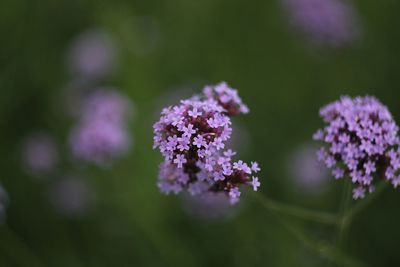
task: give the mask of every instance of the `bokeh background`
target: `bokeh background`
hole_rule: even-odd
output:
[[[256,159],[262,167],[260,193],[282,202],[333,212],[338,212],[343,181],[336,181],[319,168],[314,170],[312,133],[323,124],[318,115],[319,107],[344,95],[375,95],[388,106],[395,118],[400,122],[399,61],[400,56],[399,1],[345,1],[354,11],[358,36],[349,42],[334,44],[314,37],[298,28],[285,1],[172,0],[168,1],[33,1],[13,0],[0,3],[0,140],[1,184],[6,192],[1,198],[3,223],[0,227],[0,266],[265,266],[336,266],[331,261],[308,247],[289,233],[272,214],[245,192],[239,205],[216,216],[205,216],[183,196],[165,196],[159,193],[156,183],[160,154],[152,149],[152,126],[163,106],[200,91],[204,85],[216,83],[223,80],[238,89],[243,100],[251,108],[251,113],[235,120],[238,134],[235,141],[240,157],[248,161]],[[112,87],[133,102],[133,111],[128,124],[131,145],[129,152],[106,167],[80,163],[72,158],[69,146],[69,134],[77,119],[69,113],[68,105],[76,92],[86,87]],[[398,242],[400,238],[398,205],[400,193],[389,188],[356,218],[348,234],[345,252],[369,266],[399,266]],[[93,31],[106,35],[112,49],[100,53],[112,53],[108,73],[93,81],[84,79],[71,69],[71,51],[79,38]],[[57,167],[49,176],[39,177],[26,170],[20,155],[25,139],[34,132],[45,132],[55,140],[59,156]],[[332,227],[293,221],[313,237],[330,243],[335,238]],[[319,12],[317,7],[309,12]],[[312,23],[324,23],[316,19]]]

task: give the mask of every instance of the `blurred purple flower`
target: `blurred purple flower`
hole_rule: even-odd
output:
[[[235,207],[231,205],[229,197],[225,194],[221,192],[217,193],[212,192],[208,192],[203,194],[198,195],[186,194],[184,195],[183,204],[184,210],[189,214],[197,218],[208,220],[225,219],[231,217],[234,213],[236,209],[236,205]]]
[[[98,165],[109,165],[114,160],[121,157],[128,151],[131,144],[129,138],[125,129],[118,125],[100,120],[95,120],[91,122],[86,122],[79,124],[72,130],[70,138],[70,144],[72,148],[73,155],[77,158],[85,161],[94,163]]]
[[[51,172],[55,169],[58,162],[59,157],[55,141],[53,139],[51,136],[45,133],[34,133],[29,136],[24,142],[22,146],[22,161],[24,169],[29,173],[35,175],[45,175]]]
[[[122,95],[114,89],[109,89],[105,88],[103,89],[98,89],[87,96],[84,100],[82,104],[81,113],[82,120],[87,121],[100,120],[118,124],[123,124],[128,118],[132,114],[133,106],[132,102],[126,97]]]
[[[91,80],[96,79],[100,79],[110,74],[114,69],[116,61],[116,53],[113,41],[108,34],[99,30],[90,30],[85,32],[84,32],[74,40],[71,46],[69,54],[69,66],[72,73],[81,77],[81,78]]]
[[[49,198],[51,203],[57,212],[69,218],[77,218],[82,216],[86,214],[90,209],[94,203],[95,195],[92,189],[86,181],[81,178],[73,177],[65,177],[61,179],[54,182],[50,188],[49,194]]]
[[[340,47],[351,44],[360,37],[360,28],[358,15],[351,5],[341,0],[282,0],[285,9],[294,28],[303,33],[316,44],[320,45],[324,45],[332,47]]]
[[[242,155],[247,155],[247,154],[252,146],[252,144],[249,131],[245,125],[239,121],[235,121],[235,124],[231,126],[231,137],[226,143],[226,147],[230,148],[236,151],[240,151],[241,156]]]
[[[320,114],[327,125],[323,130],[318,130],[313,139],[319,140],[327,144],[328,148],[322,147],[318,153],[318,158],[325,163],[328,168],[333,168],[333,174],[336,178],[340,178],[345,175],[349,175],[352,181],[357,187],[353,192],[353,197],[356,199],[364,197],[366,190],[373,191],[375,182],[374,177],[390,181],[396,188],[398,184],[400,165],[400,156],[398,132],[398,127],[394,121],[388,109],[374,97],[361,97],[351,98],[346,96],[337,101],[332,103],[322,108]]]
[[[76,158],[102,166],[111,164],[113,160],[120,158],[127,153],[132,143],[132,141],[128,134],[127,127],[127,123],[132,105],[129,99],[115,91],[107,90],[98,90],[89,95],[83,103],[81,118],[70,134],[70,143],[73,154]]]
[[[295,186],[300,192],[304,191],[308,193],[318,193],[322,192],[326,188],[328,180],[328,169],[320,162],[316,159],[315,155],[318,149],[312,145],[306,144],[296,149],[292,154],[288,160],[287,164],[290,176]]]

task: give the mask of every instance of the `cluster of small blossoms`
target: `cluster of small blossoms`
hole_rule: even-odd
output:
[[[237,90],[230,88],[226,82],[222,82],[214,86],[206,86],[203,90],[204,95],[208,98],[216,100],[220,106],[224,108],[226,113],[230,116],[235,116],[241,114],[247,114],[249,111],[248,107],[244,104],[238,94]]]
[[[323,147],[317,152],[318,159],[324,162],[328,168],[332,169],[332,174],[337,180],[348,175],[356,186],[353,190],[353,198],[357,199],[365,197],[366,191],[371,192],[374,190],[375,178],[380,178],[390,181],[396,188],[400,183],[400,178],[399,174],[400,166],[400,152],[398,148],[399,142],[398,135],[398,128],[387,108],[375,98],[370,96],[351,98],[346,96],[337,101],[332,103],[322,108],[320,112],[321,116],[328,125],[323,129],[317,131],[314,135],[314,139],[322,141],[328,144],[328,148]]]
[[[127,120],[131,106],[130,102],[127,98],[112,90],[100,90],[94,92],[87,97],[83,104],[81,117],[78,123],[71,133],[70,138],[70,142],[73,154],[76,158],[99,165],[109,165],[113,160],[118,158],[125,154],[130,146],[130,139],[126,128]]]
[[[161,164],[158,185],[161,191],[167,194],[172,192],[176,194],[185,189],[192,195],[198,195],[208,192],[225,192],[229,197],[232,204],[236,203],[239,199],[241,193],[239,189],[239,185],[251,185],[256,192],[260,184],[258,178],[251,175],[261,170],[256,162],[252,162],[250,166],[240,160],[235,162],[232,158],[236,153],[226,147],[226,142],[230,139],[232,131],[230,115],[248,112],[235,91],[229,88],[224,82],[214,87],[205,87],[205,98],[195,98],[181,101],[180,105],[168,107],[163,110],[160,119],[154,126],[154,148],[158,148],[166,160]]]

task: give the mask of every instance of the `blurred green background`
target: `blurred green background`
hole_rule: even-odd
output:
[[[238,155],[248,161],[256,159],[261,165],[261,193],[280,201],[306,207],[334,212],[338,210],[343,182],[330,179],[328,189],[318,194],[308,194],[295,189],[287,170],[287,158],[299,146],[310,143],[313,132],[323,124],[317,113],[321,106],[336,99],[341,95],[374,95],[387,105],[396,119],[400,118],[399,92],[400,46],[399,16],[400,2],[395,0],[351,2],[360,14],[363,37],[350,47],[335,49],[316,47],[293,31],[279,1],[236,1],[211,0],[129,1],[125,0],[103,1],[30,1],[15,0],[0,2],[0,142],[1,182],[8,193],[10,202],[5,223],[0,228],[0,266],[308,266],[328,266],[331,262],[293,237],[268,211],[250,197],[251,192],[246,192],[233,217],[217,220],[205,220],[188,215],[182,207],[182,197],[161,195],[156,185],[158,166],[162,159],[158,151],[152,151],[152,124],[156,121],[164,100],[181,88],[198,93],[203,86],[224,80],[239,90],[241,96],[252,112],[236,120],[247,132],[246,150]],[[107,169],[90,166],[74,166],[65,158],[58,174],[46,180],[34,179],[21,169],[19,150],[22,139],[32,131],[45,130],[55,137],[64,154],[68,154],[67,137],[74,122],[62,108],[62,92],[73,79],[66,64],[68,50],[75,37],[92,28],[105,30],[112,38],[118,51],[118,69],[101,83],[113,86],[135,103],[135,117],[129,125],[134,144],[129,154]],[[389,188],[366,210],[357,217],[348,234],[345,252],[369,266],[400,266],[397,242],[400,238],[398,204],[400,193]],[[78,218],[69,218],[57,213],[49,202],[48,191],[53,179],[58,179],[59,173],[73,173],[86,178],[95,191],[96,199],[90,212]],[[333,227],[295,222],[311,236],[330,243],[334,237]],[[138,18],[149,18],[153,24],[151,32],[138,26]],[[151,52],[137,53],[151,44]]]

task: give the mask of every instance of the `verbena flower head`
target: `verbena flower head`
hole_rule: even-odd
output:
[[[131,139],[128,134],[127,127],[127,122],[132,105],[128,98],[112,90],[106,90],[102,89],[91,93],[83,103],[81,118],[73,129],[70,136],[70,143],[73,154],[76,158],[102,166],[111,164],[113,160],[117,159],[124,156],[131,146]]]
[[[320,112],[321,116],[328,125],[323,129],[317,131],[314,135],[314,139],[322,141],[327,144],[327,147],[322,147],[318,152],[318,158],[325,163],[328,168],[332,169],[333,176],[338,179],[348,175],[356,187],[353,191],[353,197],[356,199],[364,197],[365,193],[373,191],[376,179],[380,178],[390,181],[396,188],[400,183],[400,178],[399,174],[400,164],[400,155],[398,147],[399,143],[398,135],[398,128],[386,106],[380,103],[376,98],[367,96],[352,98],[346,96],[337,101],[332,103],[322,108]]]
[[[38,175],[43,175],[47,174],[51,172],[55,169],[58,162],[59,157],[57,148],[56,143],[53,138],[49,135],[45,133],[40,132],[31,134],[24,142],[22,148],[22,160],[23,166],[26,171],[31,174]]]
[[[222,82],[214,86],[207,86],[203,89],[203,93],[210,99],[213,99],[217,101],[219,105],[220,105],[224,108],[226,113],[230,116],[235,116],[241,114],[247,114],[249,111],[248,107],[244,104],[238,94],[237,90],[230,88],[226,82]]]
[[[312,41],[319,45],[324,45],[332,47],[339,47],[350,44],[356,40],[360,36],[360,31],[358,21],[358,17],[353,7],[341,0],[283,0],[284,6],[290,18],[294,28],[305,34]]]
[[[240,195],[239,186],[244,184],[252,186],[255,192],[260,185],[257,177],[251,176],[260,170],[257,163],[247,164],[242,161],[233,162],[233,157],[236,153],[226,147],[226,142],[231,136],[232,130],[231,126],[230,113],[211,95],[206,94],[206,98],[194,98],[182,101],[179,105],[166,108],[162,111],[160,120],[154,124],[154,148],[158,148],[166,160],[161,164],[158,185],[161,191],[165,193],[178,193],[186,189],[193,195],[203,194],[207,192],[225,192],[233,203],[238,202]],[[240,99],[236,96],[237,103],[241,103]]]

